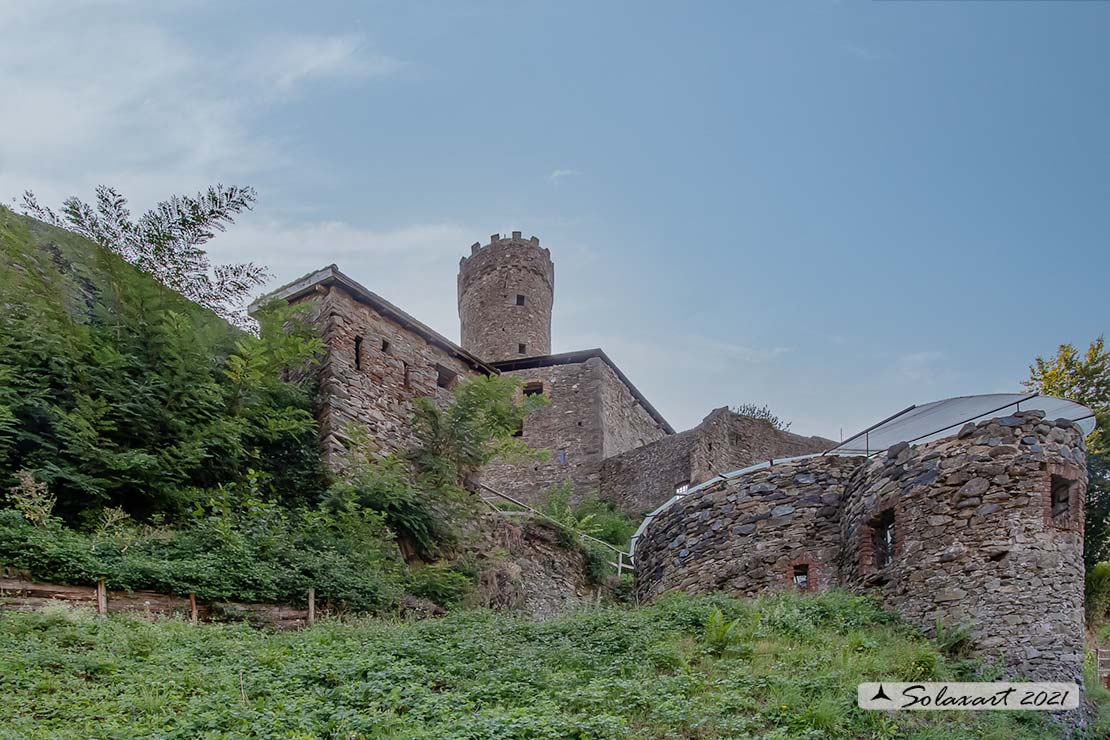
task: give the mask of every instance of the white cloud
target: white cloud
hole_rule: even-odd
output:
[[[380,77],[392,74],[402,67],[402,62],[383,54],[370,52],[366,41],[360,36],[317,36],[313,37],[290,37],[272,38],[261,43],[252,51],[249,66],[250,76],[259,78],[285,94],[303,82],[332,78]]]
[[[319,81],[363,79],[388,74],[401,66],[397,60],[372,52],[363,37],[347,35],[282,35],[211,51],[184,41],[171,18],[153,17],[168,7],[111,3],[57,4],[47,2],[0,10],[5,39],[0,48],[0,118],[5,123],[0,142],[0,200],[5,201],[29,188],[38,192],[41,202],[55,205],[70,194],[90,197],[97,183],[118,186],[139,212],[170,194],[199,189],[218,181],[258,182],[268,172],[310,168],[289,142],[258,135],[256,124],[273,104]],[[204,13],[203,4],[188,11]]]
[[[548,180],[554,184],[558,184],[563,178],[580,175],[582,172],[572,169],[554,169],[547,177]]]
[[[863,46],[852,44],[846,44],[841,46],[842,50],[859,59],[865,61],[876,61],[880,59],[881,55],[869,48]]]

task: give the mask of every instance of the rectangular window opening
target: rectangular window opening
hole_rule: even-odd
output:
[[[1072,489],[1075,481],[1058,475],[1051,475],[1051,515],[1053,519],[1065,517],[1070,513],[1071,507],[1071,499]]]
[[[874,564],[877,569],[884,569],[892,563],[895,552],[895,513],[893,508],[882,511],[872,522],[872,540],[874,556]]]
[[[387,339],[383,338],[381,341],[381,352],[386,353],[390,352],[390,343]]]
[[[516,306],[525,306],[525,296],[517,293],[516,298]]]
[[[408,363],[403,363],[403,387],[407,388],[411,388],[411,369]]]
[[[521,343],[519,344],[518,345],[518,353],[522,355],[526,353],[526,344],[522,343]]]
[[[684,481],[679,483],[675,485],[674,491],[675,495],[684,495],[688,492],[689,488],[689,481]]]
[[[804,591],[808,591],[810,586],[809,573],[809,564],[798,564],[793,566],[793,585],[799,590]]]
[[[455,386],[458,376],[455,372],[441,365],[437,364],[434,366],[437,373],[437,386],[441,388],[450,390]]]
[[[362,370],[362,359],[363,349],[362,351],[363,340],[363,336],[356,336],[354,340],[354,363],[357,370]]]
[[[544,391],[543,382],[532,382],[524,385],[522,390],[525,397],[532,396],[543,395]]]

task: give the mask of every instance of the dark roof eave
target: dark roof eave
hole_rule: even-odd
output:
[[[305,276],[275,290],[258,299],[249,306],[248,312],[252,313],[267,300],[277,299],[291,302],[313,292],[320,286],[338,285],[350,293],[358,300],[369,305],[391,320],[421,336],[430,343],[444,349],[475,369],[493,375],[499,372],[494,365],[485,362],[460,347],[398,307],[365,287],[342,272],[333,264]]]
[[[600,347],[557,354],[535,356],[492,363],[493,367],[502,372],[568,364],[577,364],[596,357],[606,363],[626,386],[637,401],[668,434],[675,434],[675,430]]]

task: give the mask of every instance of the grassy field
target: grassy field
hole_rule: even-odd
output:
[[[487,612],[463,612],[442,619],[408,623],[325,623],[305,632],[274,634],[238,625],[192,625],[178,621],[151,622],[125,617],[102,618],[65,608],[37,614],[1,613],[0,623],[0,732],[6,737],[314,737],[451,738],[798,737],[1041,738],[1059,735],[1058,727],[1035,713],[952,712],[884,714],[854,708],[855,685],[862,680],[946,680],[967,676],[976,666],[951,657],[863,599],[835,593],[819,597],[785,596],[756,601],[677,597],[640,609],[600,608],[537,623]],[[710,624],[716,611],[735,624]]]

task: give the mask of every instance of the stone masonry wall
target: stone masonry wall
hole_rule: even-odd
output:
[[[320,327],[326,351],[320,370],[320,399],[318,419],[325,463],[334,469],[340,466],[347,429],[353,423],[367,427],[382,453],[398,450],[412,442],[410,423],[413,398],[420,396],[432,397],[442,404],[449,400],[451,391],[438,385],[439,366],[461,379],[480,374],[444,349],[428,343],[426,339],[388,319],[340,288],[328,287],[302,300],[314,304],[309,318]],[[356,364],[356,338],[361,338],[358,348],[360,359]]]
[[[696,485],[715,476],[771,459],[821,452],[835,445],[833,441],[817,437],[807,437],[777,430],[765,422],[733,413],[727,407],[714,410],[695,428],[607,459],[602,467],[602,497],[630,515],[643,516],[671,498],[680,484]]]
[[[513,232],[512,237],[503,239],[494,234],[488,246],[473,245],[471,255],[461,259],[458,279],[458,302],[461,327],[461,347],[486,361],[495,362],[551,354],[551,315],[554,292],[554,267],[548,250],[539,247],[539,238],[524,240],[519,232]]]
[[[538,503],[547,490],[567,480],[573,484],[573,502],[592,492],[597,493],[601,485],[601,465],[606,453],[606,444],[618,447],[644,439],[653,441],[666,433],[638,403],[606,362],[597,356],[583,362],[548,366],[504,372],[507,376],[520,378],[527,388],[541,384],[549,405],[535,412],[525,420],[522,437],[531,447],[550,452],[547,461],[509,462],[495,459],[482,470],[481,480],[493,488],[533,504]]]
[[[602,457],[608,458],[668,436],[668,434],[634,396],[630,390],[607,363],[599,362],[596,367],[600,375],[600,409],[603,431]]]
[[[781,464],[713,485],[688,495],[659,514],[638,542],[635,549],[637,591],[642,600],[676,589],[691,593],[728,592],[747,595],[790,588],[795,565],[807,565],[810,590],[820,591],[838,583],[837,571],[841,545],[839,511],[849,478],[859,465],[859,459],[830,455]]]
[[[496,459],[486,465],[480,473],[481,481],[497,490],[532,504],[538,504],[543,493],[566,480],[571,480],[577,497],[599,487],[603,442],[603,433],[599,399],[602,380],[598,365],[604,364],[599,358],[592,358],[583,363],[548,366],[502,373],[507,376],[521,379],[527,385],[540,384],[550,404],[532,413],[524,422],[522,438],[530,447],[550,452],[547,460],[508,461]]]
[[[724,590],[744,596],[787,588],[787,574],[799,563],[807,565],[813,589],[839,584],[857,591],[878,591],[884,603],[928,634],[938,621],[947,626],[970,625],[973,648],[1013,674],[1039,680],[1081,681],[1083,650],[1083,532],[1086,471],[1082,432],[1069,420],[1047,421],[1038,410],[966,425],[954,436],[918,446],[902,443],[871,459],[828,456],[781,464],[705,488],[675,503],[657,516],[636,545],[637,591],[645,599],[675,589],[697,592]]]
[[[1086,472],[1082,435],[1069,421],[1043,421],[1043,412],[1031,411],[967,426],[954,437],[918,447],[899,444],[861,469],[847,498],[842,523],[845,552],[842,577],[847,587],[878,590],[885,603],[924,630],[932,631],[938,619],[947,625],[972,624],[972,640],[979,650],[1001,657],[1002,665],[1029,677],[1058,681],[1080,681],[1083,655],[1083,533]],[[894,511],[895,558],[885,569],[875,564],[873,523],[884,509]],[[1051,500],[1054,479],[1067,495],[1061,511],[1053,517]]]

